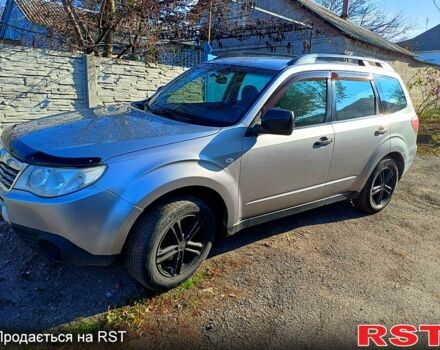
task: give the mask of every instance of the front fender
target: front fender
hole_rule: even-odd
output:
[[[238,211],[238,194],[239,164],[232,164],[227,167],[223,168],[216,164],[208,161],[196,160],[185,160],[164,165],[149,171],[141,176],[134,179],[130,184],[126,185],[118,195],[134,205],[143,211],[146,208],[159,198],[173,191],[187,187],[197,186],[209,188],[217,193],[224,201],[227,211],[228,220],[227,225],[232,226],[236,219]]]

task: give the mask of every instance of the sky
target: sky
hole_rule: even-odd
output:
[[[391,13],[402,12],[404,16],[408,19],[412,27],[410,31],[406,35],[409,39],[420,34],[426,30],[426,21],[428,18],[428,29],[440,24],[440,11],[436,8],[431,0],[381,0],[383,7]],[[440,4],[440,0],[436,2]]]
[[[385,9],[391,14],[402,12],[404,16],[408,19],[412,26],[411,30],[406,35],[406,37],[411,38],[425,31],[426,29],[426,20],[429,19],[428,24],[428,29],[440,24],[440,13],[434,5],[432,0],[375,0],[381,2]],[[4,6],[5,0],[0,0],[0,6]],[[440,0],[437,1],[440,3]]]

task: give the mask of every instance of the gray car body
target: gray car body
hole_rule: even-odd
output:
[[[172,120],[144,112],[128,104],[105,107],[67,113],[34,121],[17,126],[11,132],[24,143],[54,156],[67,157],[100,157],[108,169],[96,183],[75,193],[56,198],[42,198],[30,193],[14,189],[0,190],[3,217],[13,224],[59,235],[92,255],[117,255],[123,251],[124,243],[135,222],[149,206],[160,198],[174,191],[189,188],[215,192],[225,205],[224,225],[230,234],[248,226],[354,196],[360,192],[374,168],[383,157],[393,154],[400,163],[401,176],[410,168],[416,153],[416,135],[411,126],[411,120],[416,115],[409,95],[397,73],[391,70],[377,67],[326,63],[287,65],[288,59],[272,58],[233,58],[216,60],[217,65],[223,63],[271,69],[279,71],[275,79],[237,124],[225,128],[200,126]],[[322,72],[354,72],[385,75],[399,80],[405,92],[408,104],[406,109],[392,115],[380,115],[340,122],[331,121],[320,125],[295,129],[290,136],[270,135],[246,136],[247,131],[267,101],[286,80],[294,76]],[[314,149],[313,144],[324,135],[335,140],[330,147]],[[379,137],[373,134],[379,128],[384,128],[387,132]],[[24,169],[27,165],[15,160],[18,169]],[[12,157],[3,151],[5,157]]]

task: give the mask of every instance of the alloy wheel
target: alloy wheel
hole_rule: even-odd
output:
[[[378,172],[372,183],[372,186],[370,192],[370,200],[372,205],[377,208],[381,208],[387,205],[391,199],[397,184],[397,173],[393,167],[385,167]]]
[[[156,253],[156,265],[160,273],[166,277],[177,277],[195,265],[201,256],[206,244],[203,229],[204,223],[202,218],[197,215],[187,215],[179,219],[170,226],[162,238]]]

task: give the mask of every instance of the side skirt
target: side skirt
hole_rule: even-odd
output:
[[[358,193],[354,192],[349,192],[337,195],[326,198],[308,203],[303,204],[293,207],[284,209],[269,213],[246,219],[241,221],[237,224],[227,229],[227,235],[231,236],[240,231],[247,228],[286,217],[306,211],[342,201],[347,200],[353,199],[357,197]]]

